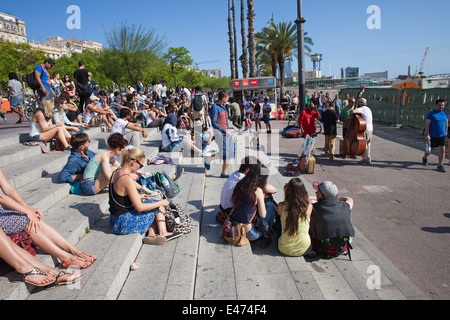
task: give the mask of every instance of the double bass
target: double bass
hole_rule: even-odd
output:
[[[349,121],[347,133],[346,137],[344,137],[343,144],[344,154],[351,156],[361,156],[366,152],[367,145],[364,134],[366,130],[366,123],[364,119],[359,115],[353,114]],[[365,90],[362,86],[357,99],[361,98]]]

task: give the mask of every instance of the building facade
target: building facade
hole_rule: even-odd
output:
[[[0,41],[5,42],[10,42],[18,44],[21,43],[27,43],[27,34],[26,29],[25,22],[10,15],[4,13],[0,13]]]

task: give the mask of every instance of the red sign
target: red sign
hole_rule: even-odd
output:
[[[241,84],[240,81],[234,81],[234,86],[236,87],[240,87]]]
[[[252,79],[251,82],[251,86],[257,86],[258,82],[256,79]]]
[[[243,80],[242,84],[244,87],[248,87],[249,85],[249,80]]]

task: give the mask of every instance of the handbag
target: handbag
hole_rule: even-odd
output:
[[[27,251],[29,253],[34,256],[36,256],[36,250],[32,243],[32,240],[30,236],[25,232],[21,232],[19,233],[13,234],[9,236],[12,241],[20,247]]]
[[[236,208],[235,205],[232,211],[227,219],[223,225],[220,232],[221,236],[229,243],[235,246],[246,246],[249,242],[245,228],[245,224],[241,223],[235,224],[231,221],[232,214]],[[255,212],[249,222],[249,225],[256,216],[257,210]]]

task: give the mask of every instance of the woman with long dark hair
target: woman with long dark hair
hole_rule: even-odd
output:
[[[311,239],[309,235],[310,220],[313,207],[310,201],[308,193],[302,181],[298,178],[294,178],[287,183],[284,188],[285,196],[285,201],[278,204],[278,211],[280,215],[282,228],[280,237],[278,240],[278,248],[281,253],[288,256],[302,256],[311,252]]]
[[[268,169],[263,165],[259,164],[251,167],[247,174],[245,176],[236,186],[233,193],[232,200],[234,207],[232,214],[232,220],[237,223],[242,223],[246,225],[247,238],[251,241],[255,241],[263,236],[267,237],[261,227],[265,225],[272,227],[275,221],[276,206],[271,202],[265,202],[265,196],[264,191],[267,184],[268,176]]]

